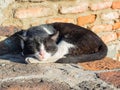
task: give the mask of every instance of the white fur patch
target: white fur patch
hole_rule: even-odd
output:
[[[41,43],[40,52],[35,53],[36,58],[37,58],[42,61],[49,60],[47,59],[51,57],[51,53],[48,53],[45,49],[44,45],[42,44]],[[40,55],[40,53],[43,53],[43,56]]]
[[[61,41],[58,45],[58,50],[52,57],[48,58],[48,60],[43,61],[45,60],[41,61],[39,62],[41,63],[45,63],[54,62],[63,57],[65,57],[63,56],[69,53],[69,48],[71,48],[76,47],[72,44],[68,43],[65,41]]]
[[[50,32],[50,30],[44,26],[40,26],[49,34],[53,34],[54,33]]]

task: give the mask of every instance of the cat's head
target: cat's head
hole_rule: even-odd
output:
[[[58,48],[57,47],[56,40],[58,36],[58,33],[56,33],[53,31],[55,29],[51,29],[52,31],[49,32],[49,33],[44,30],[45,29],[49,29],[48,27],[40,28],[42,27],[33,27],[31,28],[26,31],[21,31],[23,32],[22,35],[18,35],[20,38],[21,43],[21,47],[23,50],[23,52],[22,52],[25,57],[34,57],[40,60],[46,60],[50,58],[51,56],[55,54]]]

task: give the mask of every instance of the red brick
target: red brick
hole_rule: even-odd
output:
[[[115,1],[117,2],[113,2],[112,7],[114,9],[120,9],[120,1]]]
[[[95,21],[96,17],[96,15],[90,15],[86,16],[82,16],[78,17],[77,22],[78,20],[78,25],[82,26],[86,24],[93,23]]]
[[[99,10],[103,9],[110,8],[112,4],[113,3],[109,1],[105,1],[105,2],[94,3],[90,5],[91,10]]]
[[[112,84],[118,88],[120,88],[120,71],[113,71],[109,72],[105,72],[97,74],[98,77],[104,81],[110,84]]]
[[[92,31],[96,33],[104,32],[108,31],[112,31],[112,25],[106,25],[108,24],[104,25],[96,25],[92,27]]]
[[[109,70],[116,69],[120,69],[120,62],[116,60],[114,60],[110,58],[106,57],[108,58],[106,58],[99,60],[89,62],[79,63],[79,65],[81,65],[84,69],[89,70],[95,70],[93,71],[100,70]]]
[[[86,11],[88,8],[88,3],[86,2],[82,3],[80,3],[76,5],[76,3],[73,7],[73,5],[66,6],[66,5],[60,7],[60,13],[64,14],[71,13],[78,13]]]
[[[117,33],[117,37],[120,38],[120,31],[115,32]]]
[[[17,0],[15,1],[24,2],[37,2],[48,1],[46,0]]]
[[[48,23],[60,22],[73,23],[74,23],[74,19],[70,18],[52,18],[50,19],[49,19],[45,22]]]
[[[20,8],[16,10],[15,15],[16,18],[22,18],[20,19],[25,18],[34,18],[46,16],[53,15],[53,13],[54,13],[52,9],[48,7],[30,7],[28,8]]]
[[[102,40],[106,43],[108,43],[112,41],[117,40],[117,34],[114,32],[108,32],[104,33],[104,34],[100,36]]]
[[[111,20],[119,18],[119,14],[116,12],[108,12],[110,13],[105,13],[101,15],[101,18],[104,20]]]
[[[20,30],[20,29],[13,26],[6,26],[4,27],[0,27],[0,36],[9,36]]]
[[[120,22],[118,22],[113,25],[113,30],[119,29],[120,27]]]
[[[120,51],[119,54],[118,52],[116,56],[118,61],[120,61]]]

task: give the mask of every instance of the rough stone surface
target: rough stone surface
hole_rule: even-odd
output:
[[[83,66],[84,69],[89,70],[107,70],[118,69],[119,68],[120,70],[120,62],[112,59],[110,58],[104,58],[104,59],[96,61],[88,62],[83,63],[79,63],[79,65]]]
[[[5,8],[11,3],[16,0],[0,0],[0,8],[4,9]]]
[[[103,86],[99,83],[98,83],[91,81],[84,81],[80,83],[79,84],[79,88],[80,86],[81,90],[114,90],[108,86],[109,87]]]
[[[120,70],[118,71],[105,72],[98,74],[99,78],[100,78],[108,83],[112,84],[119,88],[120,88]]]
[[[20,83],[17,85],[16,86],[15,82],[11,82],[14,83],[9,86],[10,83],[6,83],[8,84],[8,88],[7,86],[3,86],[2,90],[70,90],[69,86],[67,84],[63,83],[49,82],[45,81],[41,79],[32,79],[30,82],[30,80],[25,82],[24,84]],[[31,82],[32,81],[34,82]]]
[[[26,89],[30,88],[34,88],[33,90],[38,87],[42,88],[46,88],[47,87],[45,90],[81,90],[86,90],[87,87],[87,90],[107,90],[113,90],[117,88],[106,83],[98,78],[97,79],[96,73],[98,73],[98,72],[86,70],[82,69],[82,67],[78,65],[74,64],[59,64],[55,63],[39,64],[28,64],[20,63],[20,60],[19,63],[12,62],[8,61],[5,59],[1,59],[0,62],[0,88],[4,90],[4,89],[8,88],[8,90],[11,88],[14,90],[13,88],[18,88],[15,90],[18,90],[19,86],[21,88],[26,88]],[[50,89],[48,88],[52,88],[53,89]],[[59,88],[63,87],[62,88],[62,89]],[[42,84],[43,86],[40,85]],[[50,86],[52,85],[53,87]],[[37,90],[39,90],[38,88]],[[14,58],[15,60],[15,57]]]

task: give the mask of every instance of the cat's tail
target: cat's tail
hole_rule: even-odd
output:
[[[106,56],[107,54],[108,49],[106,45],[104,44],[102,45],[101,45],[98,52],[90,54],[87,54],[79,56],[75,57],[77,56],[73,57],[69,57],[60,59],[57,61],[55,62],[60,63],[73,63],[86,62],[91,61],[100,60]]]

